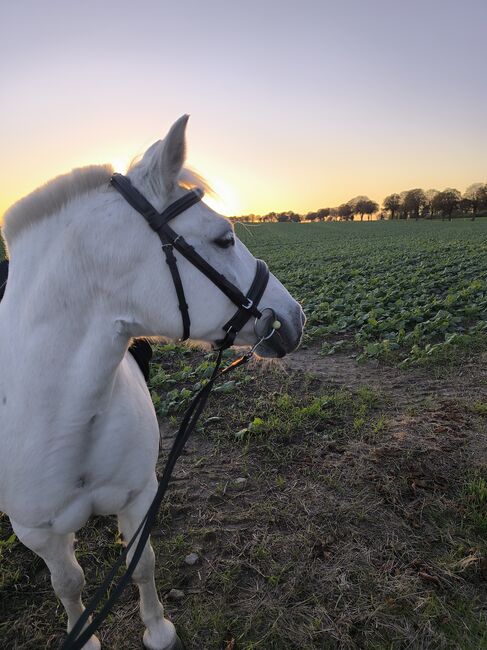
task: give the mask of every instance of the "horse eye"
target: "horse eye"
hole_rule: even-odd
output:
[[[235,245],[235,239],[233,235],[234,234],[230,234],[220,238],[215,239],[214,242],[218,247],[223,248],[228,248]]]

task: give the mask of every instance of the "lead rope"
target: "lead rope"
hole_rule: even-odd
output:
[[[214,384],[220,377],[246,363],[252,358],[255,350],[264,338],[261,338],[252,348],[249,352],[234,361],[222,370],[220,369],[224,347],[219,349],[212,374],[208,382],[196,395],[192,400],[184,416],[167,459],[158,487],[156,494],[145,516],[134,534],[114,564],[61,646],[61,650],[80,650],[102,623],[128,583],[141,556],[156,520],[160,505],[164,497],[175,465],[205,406]],[[134,553],[125,571],[115,584],[113,590],[100,610],[84,630],[83,628],[98,605],[106,595],[115,578],[116,574],[139,536]]]

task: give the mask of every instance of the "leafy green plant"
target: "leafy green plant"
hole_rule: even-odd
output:
[[[239,235],[253,252],[267,260],[272,270],[304,306],[308,318],[306,341],[321,341],[321,354],[330,355],[354,347],[358,349],[358,360],[371,358],[399,362],[405,365],[436,362],[450,359],[459,351],[471,349],[475,345],[487,346],[487,276],[485,268],[487,253],[487,222],[456,221],[448,224],[436,222],[327,223],[305,224],[263,224]]]
[[[173,344],[167,344],[155,347],[153,359],[157,362],[152,364],[150,382],[151,393],[156,412],[161,416],[168,416],[180,413],[187,407],[195,395],[208,381],[213,373],[214,365],[214,353],[199,354],[200,358],[199,362],[192,366],[189,358],[195,352],[183,345]],[[221,382],[214,387],[213,392],[226,394],[233,393],[238,387],[252,380],[250,376],[240,372],[237,378]],[[227,350],[224,354],[224,360],[229,363],[237,354],[233,351]]]

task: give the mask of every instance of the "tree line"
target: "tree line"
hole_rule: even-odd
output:
[[[472,221],[487,210],[487,183],[474,183],[467,188],[463,194],[456,189],[450,188],[440,191],[433,189],[425,190],[418,188],[388,195],[384,198],[381,210],[378,203],[363,195],[357,196],[338,206],[324,208],[304,214],[299,214],[293,211],[271,212],[262,216],[253,214],[236,217],[232,217],[233,220],[243,222],[290,222],[313,221],[352,221],[357,218],[363,221],[364,217],[370,220],[373,214],[379,219],[433,219],[450,220],[454,217],[470,217]]]

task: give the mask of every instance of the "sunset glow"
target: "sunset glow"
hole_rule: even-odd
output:
[[[362,193],[381,203],[385,195],[414,187],[443,189],[451,186],[463,191],[470,183],[487,180],[487,94],[483,64],[487,55],[483,29],[487,19],[487,5],[480,0],[391,3],[385,0],[335,2],[263,3],[254,0],[243,5],[214,0],[207,5],[190,0],[183,6],[147,0],[140,5],[122,0],[115,14],[109,5],[90,0],[81,4],[48,0],[44,2],[4,3],[1,14],[3,26],[1,68],[3,93],[2,100],[0,175],[2,182],[0,214],[13,202],[52,177],[86,164],[111,162],[122,172],[134,157],[166,133],[172,122],[185,112],[192,114],[188,130],[188,162],[212,182],[220,198],[207,197],[208,203],[226,214],[263,214],[270,211],[294,210],[301,213],[339,204]]]

